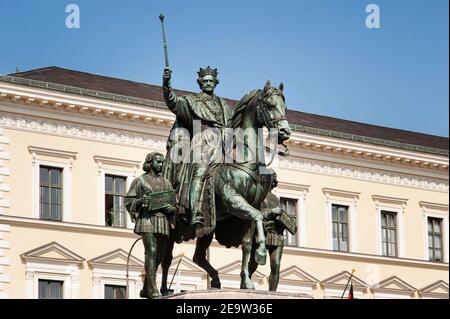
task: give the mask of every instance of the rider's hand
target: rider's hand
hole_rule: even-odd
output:
[[[173,72],[169,69],[171,68],[166,67],[165,69],[164,67],[163,78],[163,86],[166,87],[170,87],[171,73]]]

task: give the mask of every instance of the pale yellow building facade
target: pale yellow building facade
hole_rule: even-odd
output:
[[[58,78],[46,81],[30,80],[23,77],[2,77],[0,81],[0,298],[39,298],[43,286],[58,282],[63,298],[105,298],[109,289],[126,286],[126,262],[129,249],[137,237],[133,232],[133,224],[126,213],[119,227],[105,226],[106,177],[120,177],[127,189],[133,179],[142,173],[141,166],[146,154],[151,151],[165,152],[165,145],[174,117],[161,100],[144,99],[132,94],[116,94],[99,90],[82,90],[60,83]],[[405,143],[379,143],[374,139],[323,133],[320,127],[299,129],[295,127],[288,144],[291,156],[275,160],[273,166],[280,182],[276,192],[296,216],[298,232],[284,248],[278,291],[304,294],[313,298],[340,298],[352,270],[356,270],[352,280],[356,298],[448,298],[449,256],[449,221],[448,148],[442,149]],[[193,241],[175,246],[170,278],[174,279],[171,288],[177,291],[207,289],[207,274],[192,261],[195,245]],[[210,252],[211,263],[219,271],[223,287],[239,288],[241,249],[227,249],[213,242]],[[58,220],[42,219],[42,175],[48,173],[53,168],[58,176]],[[132,252],[129,271],[130,298],[139,298],[144,252],[140,241]],[[253,278],[257,289],[268,290],[269,264],[259,268]]]

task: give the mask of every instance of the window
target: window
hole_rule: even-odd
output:
[[[45,166],[40,166],[40,211],[40,218],[43,219],[54,220],[61,221],[62,203],[62,168],[57,168]]]
[[[105,299],[126,299],[126,286],[110,285],[105,285],[105,295],[104,293]]]
[[[442,254],[442,219],[438,218],[434,218],[428,217],[428,241],[429,261],[443,261]]]
[[[62,294],[63,288],[63,281],[46,280],[40,279],[38,281],[38,298],[41,299],[62,299],[63,297],[63,292]]]
[[[125,182],[126,178],[117,176],[109,175],[105,175],[105,226],[119,227],[124,228],[125,226],[125,209],[124,205],[125,187]]]
[[[396,217],[396,213],[392,212],[385,211],[381,211],[381,221],[382,243],[382,255],[384,256],[397,257],[397,232]]]
[[[349,238],[348,213],[348,206],[344,206],[333,204],[332,207],[332,234],[333,250],[340,251],[349,251],[349,244],[348,246]]]
[[[284,210],[294,219],[295,223],[297,223],[297,200],[284,198],[280,198],[281,208]],[[284,231],[284,241],[285,245],[294,246],[298,246],[297,235],[293,235],[289,232],[288,231]]]

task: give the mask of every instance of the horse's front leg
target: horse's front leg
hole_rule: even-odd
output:
[[[162,296],[166,296],[169,294],[169,290],[167,286],[167,284],[168,272],[171,265],[173,258],[173,254],[174,240],[170,235],[169,237],[166,250],[163,254],[162,263],[161,261],[162,274],[162,278],[160,290]]]
[[[266,262],[267,253],[265,243],[265,238],[263,224],[263,217],[261,212],[249,204],[245,198],[230,187],[225,187],[225,191],[224,191],[222,196],[224,205],[230,213],[240,218],[249,220],[253,220],[256,228],[255,244],[256,242],[255,261],[260,265],[264,265]],[[251,243],[251,237],[250,240]]]
[[[242,263],[241,272],[240,277],[241,275],[241,280],[240,289],[255,289],[254,285],[250,278],[251,276],[250,267],[251,261],[250,259],[252,256],[253,237],[255,226],[253,222],[251,226],[247,231],[244,236],[242,242]]]

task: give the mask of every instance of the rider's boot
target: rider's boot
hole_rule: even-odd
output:
[[[205,225],[205,221],[201,211],[203,194],[203,180],[202,176],[194,176],[191,182],[191,186],[189,196],[190,205],[191,209],[191,215],[190,226],[196,226],[196,228],[200,228]]]

